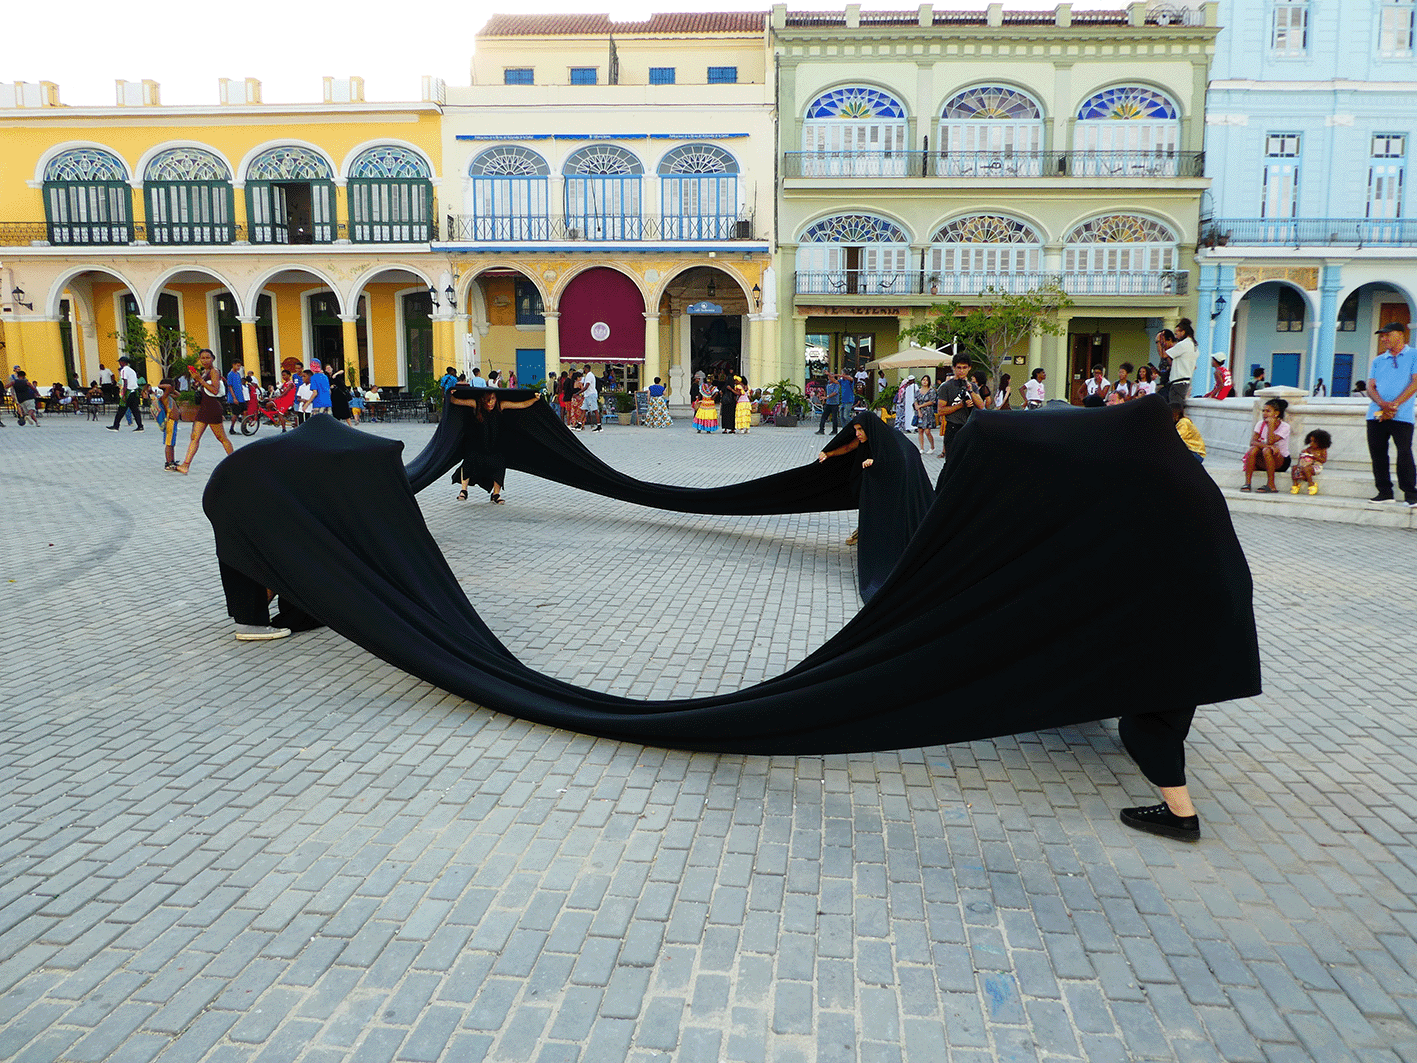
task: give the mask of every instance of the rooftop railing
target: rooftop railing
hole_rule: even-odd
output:
[[[976,297],[989,289],[1002,292],[1021,292],[1056,283],[1071,295],[1185,295],[1189,288],[1189,271],[1119,272],[1036,272],[950,273],[926,277],[915,271],[901,272],[856,269],[829,271],[797,271],[794,291],[801,295],[846,296],[888,296],[921,295],[952,297]]]
[[[439,238],[439,226],[435,220],[419,222],[384,222],[322,223],[308,230],[263,224],[250,228],[229,223],[170,223],[88,222],[84,223],[0,222],[0,246],[21,247],[44,243],[53,246],[126,246],[139,245],[195,247],[219,247],[248,241],[269,246],[327,245],[346,240],[354,244],[409,243],[428,243]]]
[[[664,217],[650,215],[574,216],[570,217],[535,214],[503,216],[482,216],[450,213],[446,216],[445,239],[450,242],[521,242],[628,241],[730,241],[755,239],[753,215],[695,215]]]

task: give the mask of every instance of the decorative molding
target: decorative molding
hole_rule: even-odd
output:
[[[1265,281],[1287,281],[1307,291],[1317,291],[1319,287],[1319,268],[1287,265],[1242,265],[1235,268],[1235,291],[1245,291]]]
[[[745,132],[715,133],[581,133],[553,134],[548,133],[526,134],[456,134],[454,140],[459,141],[475,141],[506,142],[552,140],[578,141],[601,140],[717,140],[744,139],[753,135]]]

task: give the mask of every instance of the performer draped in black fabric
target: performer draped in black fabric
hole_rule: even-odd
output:
[[[528,408],[540,398],[539,394],[522,401],[506,399],[498,388],[454,388],[449,398],[450,403],[471,408],[472,414],[463,437],[462,465],[457,476],[461,486],[458,500],[468,499],[468,482],[475,482],[489,493],[492,504],[503,504],[502,491],[506,473],[506,463],[499,444],[500,411]]]

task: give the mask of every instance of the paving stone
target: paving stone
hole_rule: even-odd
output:
[[[216,637],[163,655],[78,665],[75,691],[53,689],[17,659],[0,660],[9,702],[0,733],[0,1014],[0,1058],[300,1062],[367,1060],[866,1061],[1133,1060],[1417,1060],[1417,778],[1417,737],[1392,698],[1370,695],[1365,676],[1408,674],[1410,663],[1386,632],[1417,630],[1417,572],[1391,570],[1411,549],[1404,532],[1244,513],[1234,519],[1254,571],[1266,694],[1200,711],[1187,760],[1208,836],[1184,849],[1119,828],[1115,808],[1152,799],[1106,722],[950,747],[825,757],[737,757],[643,749],[514,721],[434,690],[320,630],[257,648],[231,641],[213,570],[194,573],[179,589],[181,615]],[[491,628],[528,664],[571,682],[646,698],[725,691],[784,671],[822,644],[858,609],[846,514],[724,519],[651,512],[519,476],[511,506],[470,512],[434,488],[419,498],[429,525]],[[55,572],[26,609],[0,607],[0,639],[41,660],[105,642],[104,611],[71,590],[88,565],[52,559],[105,557],[155,519],[169,541],[204,541],[198,480],[90,477],[95,425],[55,421],[3,444],[28,448],[11,472],[0,527],[14,567]],[[584,640],[588,617],[557,575],[586,540],[659,573],[716,564],[754,571],[758,608],[704,620],[692,598],[652,588],[595,606],[593,643],[606,651],[591,669],[563,649]],[[737,439],[729,466],[705,461],[704,441],[679,425],[665,433],[613,428],[584,442],[631,475],[691,485],[725,482],[811,460],[811,432],[770,429]],[[132,632],[169,630],[169,603],[142,594],[124,605]],[[1306,631],[1356,631],[1350,651],[1314,675],[1293,666],[1326,653]],[[127,435],[102,442],[117,467],[139,470],[152,451]],[[363,430],[421,446],[431,426],[383,425]],[[1378,565],[1396,581],[1379,605],[1362,581]],[[69,474],[87,490],[60,505],[49,485]],[[517,551],[487,550],[488,534],[517,542]],[[194,700],[189,676],[211,679]]]

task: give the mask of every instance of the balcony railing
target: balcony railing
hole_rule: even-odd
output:
[[[1021,292],[1056,283],[1071,295],[1183,295],[1188,293],[1189,275],[1187,271],[1069,273],[1039,272],[944,274],[936,278],[924,278],[919,273],[863,270],[801,271],[796,273],[796,294],[803,295],[844,296],[887,296],[923,295],[949,297],[975,297],[988,289],[1004,292]]]
[[[1417,219],[1389,219],[1277,218],[1273,219],[1215,219],[1203,226],[1200,244],[1206,248],[1230,245],[1309,246],[1363,246],[1417,247]]]
[[[0,222],[0,247],[25,247],[37,242],[55,246],[117,246],[147,243],[155,246],[218,247],[248,241],[248,227],[231,224],[103,224],[51,224],[43,222]],[[353,244],[424,243],[439,239],[440,227],[436,221],[413,223],[352,223],[325,224],[324,229],[338,241],[348,240]],[[315,244],[314,240],[294,234],[287,244],[266,240],[266,246],[283,247]],[[269,238],[271,228],[268,224],[264,229]],[[331,240],[319,242],[327,247]]]
[[[1191,151],[1137,151],[991,151],[969,152],[789,152],[784,155],[784,176],[788,178],[817,178],[943,177],[956,178],[1057,177],[1150,178],[1200,177],[1204,175],[1204,152]]]
[[[450,213],[446,218],[445,240],[453,242],[674,241],[693,242],[751,240],[755,238],[752,215],[727,215],[659,217],[651,216],[566,217],[543,215],[488,217]]]

